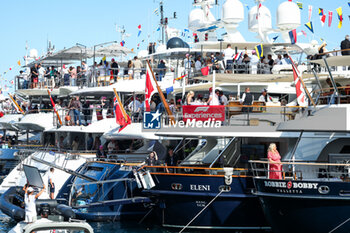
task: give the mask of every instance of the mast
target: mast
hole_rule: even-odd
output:
[[[161,21],[160,20],[161,27],[162,41],[161,39],[162,43],[163,44],[164,44],[165,36],[164,32],[165,33],[164,15],[163,6],[163,1],[160,1],[160,7]]]

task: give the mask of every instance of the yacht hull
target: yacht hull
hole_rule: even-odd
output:
[[[317,232],[319,233],[335,231],[336,232],[349,232],[350,226],[349,216],[350,204],[350,197],[345,190],[350,190],[349,184],[341,181],[288,181],[278,180],[254,179],[257,191],[264,213],[274,232]]]
[[[232,184],[228,185],[225,184],[224,176],[213,175],[211,176],[200,176],[192,175],[186,176],[176,175],[153,175],[156,185],[153,189],[143,191],[148,195],[156,199],[159,205],[158,212],[162,217],[162,225],[168,227],[183,227],[193,220],[187,228],[214,229],[269,229],[265,219],[257,197],[251,194],[251,189],[248,188],[252,182],[251,178],[239,177],[233,178]],[[227,190],[219,194],[223,188]]]

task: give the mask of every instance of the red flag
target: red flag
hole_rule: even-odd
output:
[[[119,132],[124,129],[127,125],[131,124],[131,120],[129,116],[129,115],[126,114],[126,120],[125,118],[122,111],[120,104],[118,102],[116,97],[114,97],[114,108],[116,120],[116,123],[120,125]]]
[[[332,21],[333,12],[331,11],[329,11],[328,14],[329,15],[328,22],[328,26],[331,27]]]
[[[320,18],[322,27],[323,27],[326,20],[326,16],[324,13]]]
[[[207,76],[209,73],[209,67],[207,66],[203,68],[201,68],[201,72],[203,76]]]
[[[152,80],[153,82],[153,76],[151,70],[149,66],[149,63],[147,63],[146,81],[145,92],[145,108],[148,113],[150,110],[150,104],[152,96],[155,92],[155,90]]]
[[[49,96],[50,98],[51,103],[53,107],[53,109],[56,113],[56,108],[55,103],[52,98],[51,93],[51,92],[52,91],[48,90],[50,94]]]
[[[138,25],[138,29],[141,30],[141,25],[142,24]]]
[[[306,107],[308,104],[306,100],[306,97],[304,91],[303,91],[301,82],[299,78],[300,74],[291,57],[289,56],[290,61],[291,59],[292,64],[294,80],[296,91],[297,99],[297,103],[298,101],[299,106]]]

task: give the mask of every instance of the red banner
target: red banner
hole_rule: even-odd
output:
[[[204,105],[184,105],[183,107],[182,105],[183,111],[183,117],[184,121],[196,119],[194,120],[199,121],[206,121],[210,119],[210,120],[215,121],[225,121],[225,106],[223,105],[212,106]]]

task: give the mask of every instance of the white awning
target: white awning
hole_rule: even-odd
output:
[[[125,55],[132,53],[133,53],[132,51],[127,48],[120,45],[116,43],[114,43],[104,47],[103,47],[95,51],[95,56],[98,57],[104,57],[102,56],[111,57]]]

